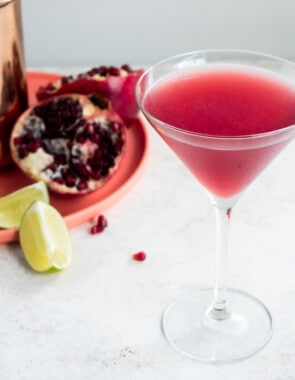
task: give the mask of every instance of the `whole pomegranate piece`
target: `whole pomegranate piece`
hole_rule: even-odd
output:
[[[118,115],[111,109],[108,101],[102,97],[96,96],[87,97],[83,95],[74,94],[54,97],[39,103],[23,113],[13,128],[10,140],[10,146],[13,159],[20,168],[24,172],[31,178],[35,180],[43,180],[50,189],[60,193],[75,194],[87,193],[99,188],[111,177],[118,167],[125,151],[126,137],[126,126]]]
[[[143,70],[132,70],[129,65],[123,65],[119,68],[112,66],[100,66],[79,74],[75,76],[71,75],[62,77],[57,81],[48,83],[46,86],[40,86],[36,94],[38,100],[42,100],[47,99],[53,96],[65,94],[75,93],[87,95],[94,93],[98,94],[107,98],[111,101],[114,109],[126,123],[128,123],[136,118],[139,110],[135,99],[134,90],[137,81],[143,72]]]

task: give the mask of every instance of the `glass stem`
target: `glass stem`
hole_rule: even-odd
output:
[[[225,278],[226,266],[226,262],[228,247],[228,239],[229,227],[231,211],[232,207],[226,206],[222,207],[215,204],[214,206],[215,210],[217,230],[217,244],[216,257],[215,272],[214,295],[214,301],[211,307],[210,312],[211,317],[217,320],[222,320],[228,317],[229,314],[227,308],[226,301]]]

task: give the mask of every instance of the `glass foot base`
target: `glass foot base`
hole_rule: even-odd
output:
[[[238,290],[230,289],[226,290],[228,316],[224,319],[216,319],[212,318],[211,307],[213,300],[213,289],[207,289],[199,289],[184,295],[175,300],[166,310],[163,317],[162,325],[165,336],[175,349],[189,357],[202,361],[216,363],[223,363],[240,360],[248,357],[254,354],[263,348],[269,341],[272,335],[273,329],[272,318],[267,308],[258,300],[254,297]]]

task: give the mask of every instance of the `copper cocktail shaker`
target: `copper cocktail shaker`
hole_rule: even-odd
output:
[[[21,112],[27,108],[28,102],[24,56],[22,28],[21,11],[20,0],[0,0],[0,168],[11,162],[9,147],[9,140],[11,129]]]

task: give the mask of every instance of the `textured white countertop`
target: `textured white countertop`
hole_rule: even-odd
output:
[[[203,190],[153,131],[149,128],[150,150],[147,165],[140,179],[125,197],[105,213],[109,223],[103,234],[89,235],[90,222],[70,230],[74,249],[73,264],[63,272],[51,274],[37,274],[28,267],[17,243],[0,245],[0,380],[79,380],[83,379],[174,380],[184,379],[229,380],[295,380],[295,241],[295,178],[293,174],[295,159],[295,142],[291,143],[285,150],[245,192],[233,211],[228,269],[228,285],[248,292],[260,298],[269,308],[275,320],[274,336],[266,348],[251,358],[234,364],[218,365],[203,364],[182,356],[172,349],[163,336],[160,323],[163,311],[176,296],[189,289],[212,285],[215,253],[215,224],[213,211]],[[132,254],[141,250],[148,254],[145,262],[132,261]]]

